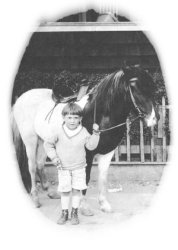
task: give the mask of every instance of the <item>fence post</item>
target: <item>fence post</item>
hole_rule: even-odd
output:
[[[114,153],[115,157],[115,162],[118,163],[119,163],[119,150],[118,145],[115,150],[115,155]]]
[[[141,158],[141,162],[144,162],[145,161],[144,150],[144,144],[143,129],[143,122],[144,121],[140,120],[140,150]]]
[[[131,157],[130,144],[130,129],[129,122],[130,124],[129,119],[127,119],[126,122],[127,134],[126,139],[127,137],[127,160],[129,163],[131,159],[130,155]]]
[[[166,140],[165,125],[166,111],[165,99],[163,95],[162,100],[162,116],[163,122],[162,126],[163,134],[163,157],[162,160],[163,158],[163,162],[166,162]]]
[[[154,148],[154,128],[152,125],[151,130],[151,162],[154,162],[154,153],[155,155]]]

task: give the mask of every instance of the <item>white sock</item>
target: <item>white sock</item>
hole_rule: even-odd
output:
[[[69,208],[70,192],[68,195],[64,194],[66,195],[61,195],[61,205],[63,211],[65,208],[65,210]]]
[[[80,203],[81,196],[80,193],[77,195],[76,194],[72,196],[72,207],[74,208],[78,208]]]

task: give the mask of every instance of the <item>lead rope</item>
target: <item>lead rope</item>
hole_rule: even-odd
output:
[[[94,105],[94,123],[96,123],[96,100],[95,98]]]
[[[120,127],[127,124],[126,123],[125,121],[124,123],[122,123],[112,127],[106,129],[98,130],[98,132],[103,132],[108,131],[114,129],[118,127]],[[139,116],[136,117],[136,118],[132,120],[129,124],[129,126],[138,119],[141,117]]]

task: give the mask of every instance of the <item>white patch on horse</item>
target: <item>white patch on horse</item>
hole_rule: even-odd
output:
[[[146,116],[145,120],[148,127],[150,127],[156,125],[157,120],[156,117],[155,111],[153,107],[152,106],[152,111],[149,117],[147,118]]]
[[[114,150],[104,155],[99,155],[98,160],[98,168],[99,172],[98,179],[99,197],[99,199],[100,209],[105,212],[111,212],[112,209],[111,206],[107,200],[106,196],[107,186],[107,181],[108,171],[110,164],[112,158],[114,153]]]
[[[76,103],[83,109],[88,101],[89,95],[88,94],[84,96],[83,96],[81,100],[77,102]]]

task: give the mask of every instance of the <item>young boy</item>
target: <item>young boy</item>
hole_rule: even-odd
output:
[[[100,138],[98,130],[99,126],[97,124],[93,124],[93,133],[91,136],[88,132],[81,124],[82,118],[82,110],[79,105],[73,103],[69,103],[62,109],[62,114],[64,122],[62,126],[59,128],[58,135],[50,141],[44,143],[45,150],[48,156],[57,167],[58,169],[58,181],[59,179],[58,191],[61,192],[61,200],[62,212],[57,224],[65,224],[68,219],[68,211],[70,198],[70,194],[72,194],[72,200],[71,223],[74,225],[79,224],[78,213],[78,209],[80,201],[81,191],[87,188],[86,183],[86,175],[85,171],[86,163],[86,156],[85,147],[89,150],[94,150],[97,146]]]

